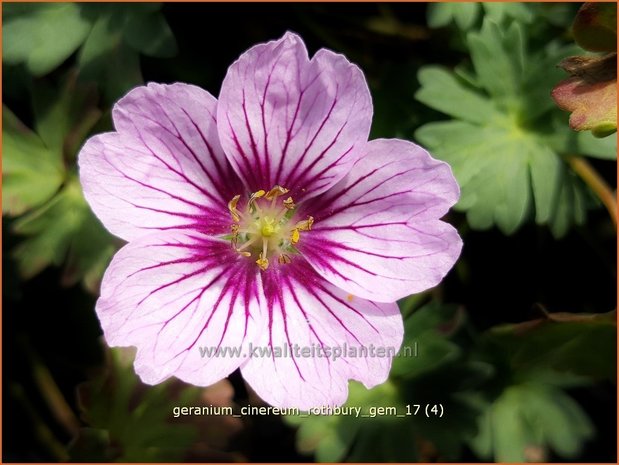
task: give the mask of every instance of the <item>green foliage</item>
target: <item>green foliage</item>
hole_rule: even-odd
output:
[[[563,392],[562,388],[580,384],[590,379],[614,379],[616,363],[612,358],[591,362],[591,348],[597,353],[613,354],[616,341],[614,314],[598,315],[550,314],[546,319],[515,325],[498,326],[472,341],[465,337],[466,317],[462,309],[431,303],[415,311],[405,322],[405,340],[402,347],[417,347],[417,354],[412,357],[399,356],[393,361],[389,382],[368,390],[358,383],[351,383],[349,399],[343,407],[362,407],[362,415],[287,417],[288,424],[298,427],[297,448],[301,453],[312,454],[319,462],[358,461],[453,461],[459,457],[465,442],[484,460],[504,462],[544,461],[551,450],[563,458],[573,458],[581,451],[583,443],[593,436],[593,426],[579,405]],[[399,415],[369,416],[371,407],[395,407]],[[445,414],[441,417],[424,415],[424,406],[441,404]],[[418,415],[405,415],[407,407],[421,404]]]
[[[50,198],[59,188],[63,181],[64,169],[61,153],[48,149],[39,136],[24,126],[10,110],[3,105],[2,115],[3,137],[2,143],[3,163],[3,194],[2,205],[4,213],[10,215],[19,215],[30,209],[40,205]]]
[[[421,87],[415,96],[423,103],[450,116],[454,119],[426,124],[417,130],[416,138],[437,156],[450,164],[463,192],[456,208],[466,212],[469,224],[476,229],[487,229],[496,224],[505,234],[511,234],[532,216],[538,224],[548,224],[557,237],[564,235],[572,224],[584,223],[589,202],[587,189],[569,170],[562,156],[575,153],[610,158],[616,155],[616,141],[599,142],[590,136],[571,137],[567,128],[552,125],[560,116],[548,94],[561,73],[553,66],[571,51],[551,44],[540,54],[527,52],[523,27],[516,21],[503,31],[493,20],[486,19],[480,32],[469,32],[468,41],[474,73],[454,73],[437,66],[426,66],[419,71]]]
[[[3,6],[3,62],[10,64],[25,63],[29,71],[36,76],[41,76],[53,70],[77,50],[88,34],[91,27],[91,21],[82,5],[75,3],[45,3],[25,4],[9,3]]]
[[[562,457],[569,458],[575,457],[580,451],[584,441],[591,438],[593,434],[593,426],[578,404],[560,390],[554,387],[537,383],[531,383],[512,386],[504,390],[499,397],[495,399],[479,420],[479,433],[470,443],[472,448],[482,459],[500,462],[513,462],[546,461],[548,447]]]
[[[71,284],[82,279],[89,289],[96,290],[100,278],[115,249],[108,234],[93,215],[83,198],[77,177],[70,177],[60,192],[44,205],[20,217],[13,225],[14,232],[25,237],[13,251],[21,275],[27,279],[37,274],[49,265],[60,266],[66,262],[64,284]]]
[[[3,61],[8,64],[24,63],[33,76],[42,76],[54,70],[75,52],[79,50],[78,62],[81,79],[96,82],[102,85],[105,94],[109,101],[115,100],[131,88],[143,81],[140,68],[139,54],[163,58],[174,56],[177,52],[177,45],[171,30],[160,10],[162,4],[113,4],[56,3],[52,4],[6,4],[3,16]]]
[[[459,455],[464,441],[473,438],[476,431],[476,420],[482,408],[472,392],[492,374],[492,367],[486,363],[467,359],[465,351],[451,340],[461,331],[465,319],[462,310],[455,307],[429,304],[414,312],[406,321],[406,334],[403,347],[418,348],[407,356],[403,348],[394,362],[389,381],[370,390],[355,382],[351,382],[349,398],[344,407],[362,407],[361,418],[353,416],[331,416],[287,417],[288,423],[299,427],[297,435],[297,449],[303,453],[313,453],[319,462],[358,461],[394,462],[432,459],[455,460]],[[398,415],[379,415],[371,417],[370,407],[395,407]],[[425,415],[425,405],[443,405],[445,414],[441,417]],[[415,405],[422,406],[415,415]],[[444,435],[446,428],[453,434]]]
[[[462,31],[469,31],[478,25],[484,18],[488,18],[498,23],[516,20],[524,24],[531,25],[537,20],[543,19],[549,23],[565,27],[571,23],[573,15],[569,6],[558,4],[507,2],[438,2],[429,4],[427,16],[428,26],[435,28],[445,27],[453,24]]]
[[[549,314],[546,318],[519,324],[503,325],[495,328],[486,335],[486,342],[492,351],[496,350],[508,354],[510,367],[522,378],[529,380],[539,379],[539,375],[550,371],[595,379],[616,380],[616,310],[607,314]],[[592,353],[606,355],[602,357],[591,356]]]
[[[189,425],[169,423],[170,413],[173,407],[195,404],[198,398],[200,390],[194,387],[184,387],[175,395],[169,382],[144,389],[134,372],[131,357],[123,361],[125,350],[113,349],[110,352],[110,361],[108,369],[94,380],[80,386],[79,397],[83,420],[90,426],[81,430],[79,436],[72,445],[70,452],[72,461],[91,460],[129,462],[180,462],[197,438],[197,429]]]
[[[100,117],[100,111],[94,106],[95,96],[89,88],[77,85],[73,76],[68,76],[60,91],[46,82],[40,82],[33,94],[36,133],[25,127],[7,108],[3,108],[3,210],[5,215],[20,216],[12,224],[12,231],[24,238],[12,252],[21,276],[27,279],[32,277],[50,265],[60,266],[65,265],[63,282],[68,285],[81,280],[88,289],[96,290],[101,276],[115,249],[110,236],[94,216],[84,199],[73,165],[77,151],[85,137]]]

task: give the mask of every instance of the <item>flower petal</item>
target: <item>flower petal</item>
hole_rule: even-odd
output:
[[[313,230],[304,233],[297,247],[318,272],[330,282],[356,296],[380,302],[391,302],[413,293],[420,292],[436,285],[451,268],[460,254],[462,242],[454,228],[439,220],[458,199],[459,189],[448,164],[433,159],[425,150],[415,144],[397,139],[368,142],[365,155],[357,162],[348,176],[321,197],[307,203],[301,215],[309,214],[315,218]]]
[[[399,350],[403,336],[403,322],[397,305],[376,303],[350,296],[321,278],[301,257],[297,256],[290,264],[270,268],[263,276],[268,309],[268,328],[256,342],[252,356],[241,369],[244,378],[266,402],[279,407],[297,407],[303,410],[324,405],[340,405],[347,400],[349,379],[357,379],[369,388],[386,381],[394,354]],[[336,357],[338,348],[342,353]]]
[[[218,108],[218,128],[222,145],[232,164],[251,190],[268,189],[277,184],[290,189],[295,201],[320,194],[341,179],[360,155],[359,149],[367,141],[372,117],[371,97],[362,72],[341,55],[322,49],[309,61],[304,43],[296,34],[286,33],[280,40],[258,45],[245,52],[229,69],[221,89]]]
[[[104,275],[100,296],[96,308],[106,340],[110,346],[135,346],[139,349],[135,364],[136,371],[144,382],[154,384],[173,376],[196,385],[209,385],[227,376],[245,360],[247,343],[262,331],[264,318],[261,313],[262,292],[256,266],[233,251],[228,243],[195,232],[167,231],[152,234],[130,242],[117,253]],[[238,347],[239,353],[203,353],[203,349],[212,350]]]
[[[116,132],[95,136],[86,143],[79,155],[80,177],[86,199],[98,217],[111,232],[128,241],[158,229],[189,228],[214,234],[226,231],[229,226],[227,203],[234,195],[244,192],[244,188],[227,161],[218,139],[215,116],[217,102],[209,93],[197,87],[184,84],[163,85],[151,84],[133,90],[116,104],[113,113]]]

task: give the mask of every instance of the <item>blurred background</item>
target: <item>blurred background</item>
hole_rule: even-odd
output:
[[[569,55],[595,56],[577,46],[571,27],[580,3],[306,4],[147,4],[3,3],[3,139],[2,144],[3,250],[3,461],[35,462],[50,461],[220,461],[357,461],[543,461],[616,462],[616,204],[616,135],[609,131],[574,131],[568,127],[569,113],[557,108],[550,91],[569,76],[556,65]],[[348,406],[442,405],[444,416],[419,414],[401,418],[230,416],[173,417],[174,406],[230,406],[263,405],[238,374],[204,390],[172,379],[159,386],[143,386],[132,370],[132,351],[106,348],[94,309],[103,270],[122,242],[106,232],[84,202],[76,171],[76,155],[87,136],[112,129],[110,108],[130,88],[146,82],[184,82],[198,85],[217,96],[228,66],[251,45],[280,37],[287,29],[301,34],[311,54],[323,46],[344,54],[364,71],[374,99],[373,137],[396,137],[416,141],[452,166],[463,191],[460,203],[445,219],[457,227],[465,243],[461,259],[439,287],[400,302],[406,325],[405,343],[419,346],[419,357],[395,359],[389,382],[370,391],[351,382]]]

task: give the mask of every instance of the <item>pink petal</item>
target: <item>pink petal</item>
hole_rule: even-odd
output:
[[[227,376],[245,360],[247,343],[264,329],[264,317],[261,313],[261,290],[256,266],[234,252],[228,243],[195,232],[167,231],[149,235],[131,242],[118,252],[104,275],[100,297],[95,307],[107,341],[110,346],[135,346],[139,349],[135,364],[136,371],[144,382],[154,385],[173,375],[194,385],[209,385]],[[241,349],[238,354],[202,356],[201,347],[217,348],[232,347]]]
[[[310,62],[304,43],[296,34],[286,33],[280,40],[258,45],[243,54],[229,69],[221,89],[217,117],[220,138],[225,151],[236,170],[252,190],[268,189],[277,184],[290,189],[295,201],[321,193],[341,179],[360,155],[360,148],[367,141],[372,115],[371,97],[362,72],[343,56],[324,49],[319,50]]]
[[[392,302],[413,293],[420,292],[437,285],[454,264],[460,253],[462,242],[454,227],[439,220],[458,199],[459,189],[448,164],[432,159],[426,151],[412,143],[396,139],[369,141],[364,155],[355,165],[348,176],[321,197],[309,202],[301,216],[308,214],[315,217],[313,230],[303,233],[298,249],[322,276],[332,283],[356,296],[380,302]]]
[[[79,155],[80,177],[86,199],[98,217],[111,232],[128,241],[158,229],[189,228],[215,234],[227,231],[230,222],[226,203],[235,195],[244,192],[240,181],[228,163],[219,143],[215,121],[216,101],[209,93],[197,87],[184,84],[163,85],[151,84],[133,90],[116,104],[113,113],[116,132],[95,136],[86,143]]]
[[[402,318],[396,304],[383,304],[352,297],[319,277],[303,259],[297,256],[292,263],[279,267],[270,268],[263,276],[268,308],[268,330],[264,331],[255,343],[254,354],[241,369],[244,378],[265,401],[272,405],[283,407],[297,407],[303,410],[324,405],[340,405],[346,401],[348,393],[348,379],[357,379],[369,388],[386,381],[390,369],[392,357],[399,350],[403,336]],[[277,356],[276,352],[261,354],[260,350],[283,350],[286,345],[294,350],[295,344],[299,353],[290,351],[287,356]],[[348,355],[334,358],[334,351],[337,347]],[[366,347],[366,354],[360,354],[361,347]],[[351,350],[357,350],[357,356],[351,356]],[[307,350],[307,355],[303,357],[303,350]],[[372,346],[375,352],[371,355]]]

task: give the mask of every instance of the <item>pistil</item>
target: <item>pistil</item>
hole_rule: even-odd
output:
[[[243,211],[239,210],[238,206],[241,196],[236,194],[227,205],[233,222],[231,226],[231,240],[233,248],[241,255],[247,257],[254,257],[255,262],[261,270],[266,271],[271,263],[270,259],[276,257],[279,264],[283,265],[291,262],[290,255],[297,253],[295,246],[301,239],[301,232],[310,230],[314,220],[310,215],[304,220],[294,222],[294,213],[296,206],[292,197],[281,198],[290,191],[284,187],[277,185],[268,191],[260,190],[251,194]]]

